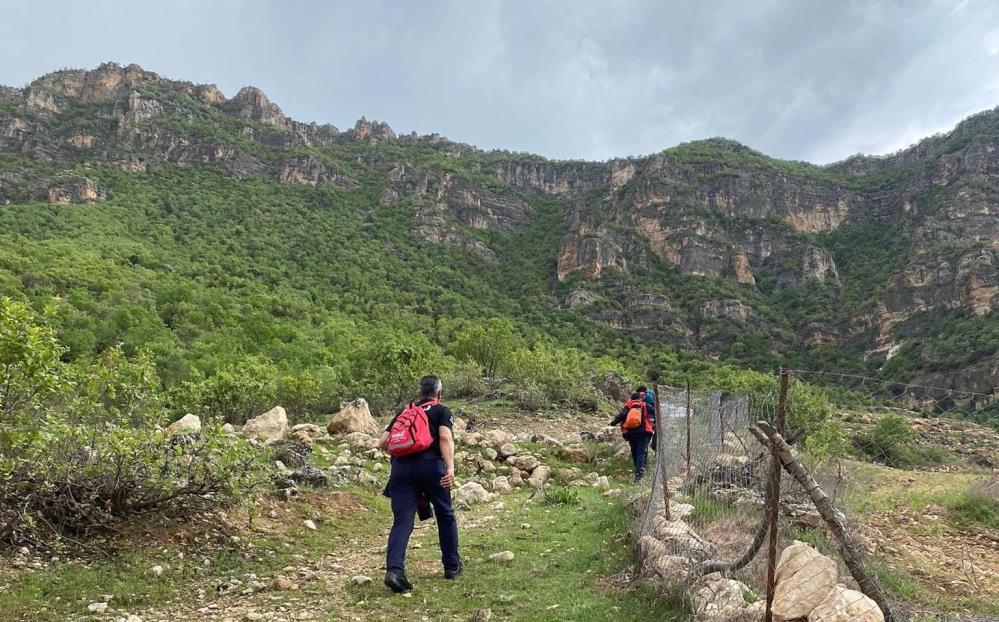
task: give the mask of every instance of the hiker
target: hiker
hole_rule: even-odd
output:
[[[629,443],[634,466],[634,477],[636,483],[640,481],[644,475],[646,467],[648,448],[654,429],[652,421],[649,417],[647,406],[639,393],[635,392],[625,404],[621,411],[608,425],[612,426],[620,424],[622,435]]]
[[[646,404],[649,418],[652,422],[653,430],[650,446],[653,449],[657,449],[657,434],[658,428],[657,423],[656,398],[653,391],[642,385],[637,388],[637,392]]]
[[[440,403],[442,396],[442,382],[437,376],[429,375],[419,381],[419,397],[394,417],[381,436],[380,448],[390,452],[392,465],[387,490],[393,514],[393,524],[389,535],[387,547],[385,585],[397,593],[412,591],[412,586],[405,574],[405,554],[417,512],[429,519],[429,508],[420,508],[422,498],[428,500],[436,516],[445,579],[454,579],[462,572],[462,564],[458,552],[457,524],[451,502],[450,489],[454,481],[454,440],[452,435],[453,419],[451,411]]]

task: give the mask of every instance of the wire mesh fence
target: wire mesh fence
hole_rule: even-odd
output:
[[[720,391],[660,387],[655,468],[635,525],[640,575],[662,591],[686,590],[700,619],[744,621],[767,619],[823,621],[933,619],[989,619],[989,612],[999,611],[999,533],[985,516],[981,524],[954,523],[943,503],[973,505],[980,495],[987,509],[999,495],[995,471],[999,436],[970,421],[987,419],[996,402],[994,396],[850,377],[800,371],[784,372],[784,389],[746,395],[724,395]],[[815,407],[816,390],[838,407],[820,420],[801,416]],[[807,448],[817,438],[835,451],[817,451]],[[916,595],[913,576],[932,584]]]

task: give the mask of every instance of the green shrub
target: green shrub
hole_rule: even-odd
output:
[[[446,394],[450,397],[458,398],[481,397],[485,395],[487,390],[486,383],[477,364],[462,364],[443,380]]]
[[[542,500],[543,504],[551,506],[563,506],[578,505],[580,500],[577,492],[571,488],[560,485],[553,485],[544,489],[542,493]]]
[[[988,485],[978,484],[965,491],[953,502],[948,504],[952,515],[952,521],[961,526],[977,524],[990,529],[999,530],[999,482],[993,482]]]
[[[910,426],[906,417],[899,415],[887,415],[882,417],[869,429],[860,433],[856,436],[855,441],[859,449],[876,460],[892,466],[903,466],[911,464],[915,457],[912,446],[919,434]]]

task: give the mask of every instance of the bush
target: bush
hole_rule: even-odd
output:
[[[444,385],[447,395],[454,398],[481,397],[485,395],[487,390],[486,383],[480,372],[479,368],[475,365],[463,364],[450,375],[444,379]]]
[[[251,488],[259,474],[256,451],[246,443],[224,435],[214,427],[196,435],[170,437],[161,431],[122,427],[112,424],[97,428],[72,424],[50,416],[34,430],[14,436],[15,443],[0,459],[0,540],[11,544],[28,541],[48,543],[56,539],[86,537],[112,529],[120,519],[154,512],[170,515],[189,516],[192,512],[236,500]]]
[[[963,526],[971,524],[977,524],[993,530],[999,530],[999,481],[994,481],[990,484],[978,484],[963,492],[954,502],[949,504],[953,522]]]
[[[553,485],[548,488],[543,489],[542,496],[542,500],[543,504],[551,506],[563,506],[578,505],[580,500],[577,492],[571,488],[559,485]]]
[[[918,433],[910,426],[906,418],[901,415],[887,415],[879,419],[873,427],[857,435],[855,441],[859,449],[876,460],[891,466],[903,466],[912,464],[916,457],[911,446],[918,437]]]

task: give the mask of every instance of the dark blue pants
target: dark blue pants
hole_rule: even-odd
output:
[[[393,524],[388,538],[386,567],[390,569],[404,569],[407,545],[413,528],[420,494],[425,495],[434,508],[438,530],[443,567],[453,569],[459,565],[457,524],[451,502],[450,492],[439,483],[446,471],[442,457],[427,452],[413,456],[393,459],[388,488],[393,514]]]
[[[641,432],[633,432],[629,433],[627,438],[629,443],[634,466],[634,471],[636,475],[643,475],[646,469],[648,449],[652,434],[643,431]]]

